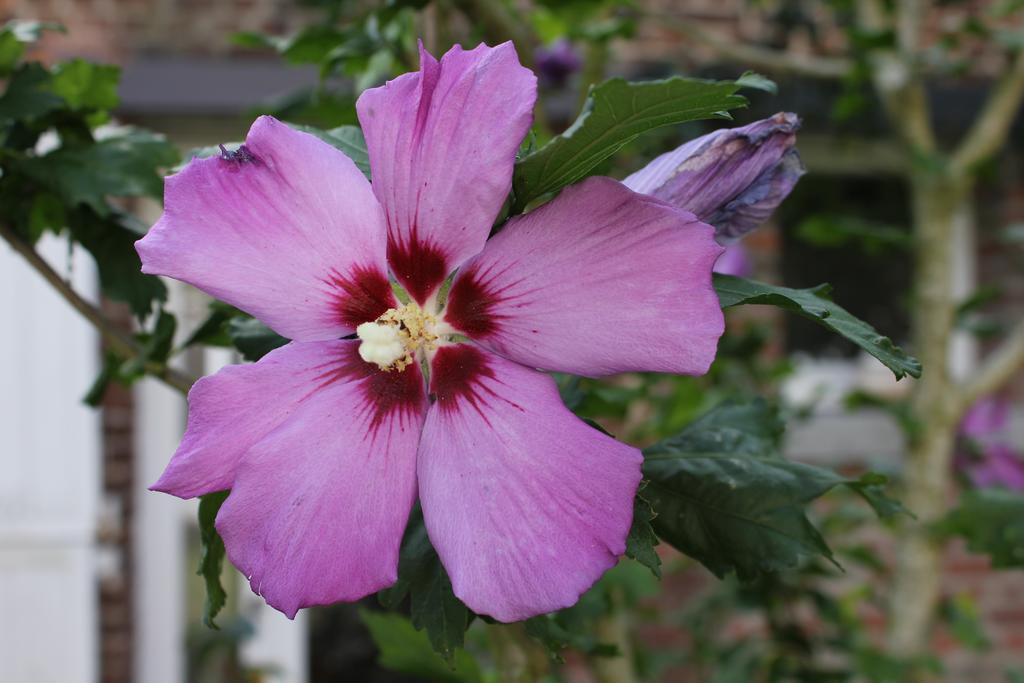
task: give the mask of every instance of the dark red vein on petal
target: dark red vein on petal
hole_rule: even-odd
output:
[[[484,380],[496,380],[495,375],[485,356],[478,348],[465,344],[440,347],[436,353],[431,366],[431,392],[439,409],[446,413],[452,413],[464,405],[470,405],[490,426],[490,421],[482,409],[487,395],[497,396],[493,390],[485,384]]]
[[[325,280],[334,293],[333,309],[338,321],[349,327],[354,328],[363,323],[373,321],[389,309],[397,306],[390,283],[384,273],[373,267],[355,266],[350,274],[344,274],[338,271],[332,271]]]
[[[419,237],[418,231],[414,226],[407,241],[392,238],[389,230],[388,249],[388,261],[395,276],[417,303],[423,304],[427,299],[440,285],[448,274],[447,264],[445,254],[437,247]]]
[[[383,424],[393,425],[396,421],[403,422],[412,420],[422,415],[425,408],[424,380],[418,366],[414,363],[403,370],[384,371],[372,364],[365,362],[358,354],[358,343],[350,343],[339,349],[337,356],[323,363],[321,374],[317,376],[317,389],[322,389],[336,382],[357,382],[363,399],[358,416],[366,420],[368,430],[375,439]]]

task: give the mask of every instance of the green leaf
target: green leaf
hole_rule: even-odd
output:
[[[136,335],[139,342],[141,353],[136,357],[125,363],[121,370],[122,374],[129,377],[136,376],[142,376],[145,372],[145,367],[147,362],[165,363],[173,346],[173,340],[177,325],[175,316],[164,309],[160,309],[155,323],[150,331]]]
[[[888,483],[888,477],[877,472],[867,472],[858,479],[852,480],[846,479],[841,483],[859,495],[867,502],[878,517],[884,520],[889,519],[901,514],[914,517],[913,513],[902,505],[899,501],[889,497],[885,490]]]
[[[465,650],[458,651],[450,662],[446,662],[433,648],[425,632],[416,629],[408,619],[401,615],[383,613],[362,609],[360,614],[380,652],[378,662],[382,667],[413,676],[418,680],[438,681],[444,683],[476,683],[484,680],[475,661]]]
[[[960,593],[943,600],[939,609],[940,615],[957,641],[965,647],[975,651],[985,651],[991,648],[992,643],[985,631],[985,626],[980,614],[978,605],[969,593]]]
[[[119,368],[122,362],[120,358],[109,352],[105,354],[104,361],[99,373],[93,382],[88,391],[82,400],[85,404],[93,408],[97,408],[101,405],[107,389],[112,381],[119,378]]]
[[[742,88],[759,90],[773,94],[778,94],[778,87],[776,83],[765,76],[752,71],[748,71],[743,74],[736,80],[736,84]]]
[[[34,244],[47,230],[58,234],[66,224],[66,216],[64,207],[57,196],[46,192],[39,192],[33,197],[31,208],[29,212],[29,241]]]
[[[796,567],[803,558],[821,555],[834,562],[832,551],[806,516],[805,506],[835,486],[838,478],[829,471],[773,458],[757,458],[746,455],[701,455],[680,453],[647,458],[643,472],[650,482],[645,492],[657,514],[653,524],[659,536],[684,553],[699,561],[720,578],[733,570],[741,580],[751,580],[762,574]]]
[[[271,351],[288,343],[288,340],[275,332],[258,320],[249,317],[232,318],[228,323],[227,332],[232,344],[240,351],[246,360],[257,361]]]
[[[106,197],[150,196],[159,199],[163,192],[163,179],[159,169],[172,166],[178,159],[177,151],[163,136],[145,131],[130,129],[122,134],[84,146],[59,148],[43,156],[25,160],[19,166],[25,173],[62,196],[67,203],[87,205],[98,214],[105,215],[112,212]]]
[[[736,94],[741,85],[733,82],[720,82],[675,77],[662,80],[643,82],[629,82],[621,78],[614,78],[591,88],[581,113],[566,131],[516,163],[514,176],[515,210],[521,210],[534,200],[580,180],[590,174],[596,166],[643,133],[658,127],[709,118],[729,118],[725,111],[746,105],[746,99]]]
[[[243,314],[232,306],[219,301],[213,301],[209,305],[210,312],[208,316],[182,344],[183,349],[198,344],[223,347],[233,345],[227,329],[229,321]]]
[[[378,594],[381,604],[390,609],[397,608],[408,596],[410,601],[410,612],[413,626],[418,630],[425,630],[431,646],[448,662],[452,662],[457,649],[463,646],[465,632],[469,625],[472,615],[468,608],[454,595],[449,578],[435,550],[431,544],[421,517],[417,517],[411,520],[403,541],[399,560],[398,579],[394,586]]]
[[[582,402],[585,397],[585,393],[581,386],[582,378],[578,376],[571,375],[563,373],[553,373],[553,377],[557,383],[561,399],[565,405],[570,410],[575,410]]]
[[[847,486],[864,497],[881,516],[903,512],[902,506],[886,497],[881,489],[886,478],[872,473],[853,481],[828,470],[784,460],[778,454],[779,419],[762,401],[747,405],[727,403],[709,412],[677,435],[645,449],[644,476],[650,481],[644,491],[656,514],[651,525],[662,539],[699,561],[720,577],[732,571],[745,580],[796,566],[802,558],[820,555],[835,563],[833,555],[822,536],[806,516],[806,505],[837,486]]]
[[[352,160],[368,179],[370,178],[370,163],[365,139],[359,126],[345,125],[328,130],[324,130],[311,126],[295,124],[288,124],[297,130],[312,134],[343,152]]]
[[[81,59],[77,59],[54,66],[51,87],[54,93],[62,97],[73,110],[109,110],[115,108],[119,101],[117,90],[120,74],[120,68],[116,66],[95,64]]]
[[[0,97],[0,123],[18,120],[28,120],[35,119],[61,108],[64,104],[61,98],[49,90],[52,75],[38,63],[28,63],[18,67],[8,81],[6,90]]]
[[[750,304],[774,305],[800,314],[841,335],[869,353],[891,370],[898,380],[907,375],[920,378],[922,369],[919,361],[905,352],[868,324],[852,315],[829,298],[830,288],[828,284],[808,289],[795,289],[767,284],[741,278],[715,273],[714,283],[722,308]]]
[[[215,527],[216,515],[230,492],[224,491],[201,496],[198,509],[198,517],[201,547],[201,553],[197,574],[203,578],[206,590],[203,614],[203,623],[209,628],[217,629],[214,619],[225,605],[227,596],[220,579],[225,557],[225,549],[224,544]]]
[[[966,538],[968,549],[976,553],[990,555],[993,566],[999,568],[1024,567],[1024,494],[997,489],[983,489],[966,492],[962,495],[959,504],[938,526],[938,531],[945,536],[956,535]]]
[[[649,569],[656,577],[661,578],[661,561],[655,548],[659,542],[652,525],[652,521],[656,516],[650,504],[639,492],[634,501],[634,513],[632,525],[626,541],[626,556],[637,561]],[[645,485],[641,484],[641,491]]]
[[[682,452],[699,453],[723,453],[761,457],[779,457],[778,450],[785,426],[777,411],[761,398],[747,402],[735,401],[725,401],[701,416],[676,434],[646,449],[645,453],[653,456],[668,453]]]
[[[135,315],[141,319],[149,315],[155,303],[166,301],[168,291],[158,277],[141,273],[141,262],[133,244],[141,237],[126,214],[115,213],[105,217],[99,216],[87,209],[82,209],[69,216],[68,225],[73,238],[92,254],[98,267],[101,288],[106,297],[127,303]]]

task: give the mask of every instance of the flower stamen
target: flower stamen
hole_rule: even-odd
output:
[[[396,370],[401,371],[417,360],[423,353],[433,351],[436,347],[439,335],[436,330],[438,322],[435,316],[426,312],[417,304],[413,302],[387,311],[372,322],[362,323],[355,331],[361,342],[358,352],[362,360],[376,365],[385,371]]]

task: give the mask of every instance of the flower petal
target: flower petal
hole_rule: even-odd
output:
[[[687,213],[631,191],[612,179],[593,178],[567,189],[555,200],[513,221],[489,241],[483,252],[465,265],[451,288],[445,319],[457,329],[496,352],[527,366],[589,376],[598,376],[627,371],[657,371],[690,374],[705,373],[713,359],[725,321],[711,282],[712,268],[722,248],[714,242],[713,230]]]
[[[162,475],[150,489],[189,498],[231,488],[238,465],[247,450],[284,422],[310,398],[324,371],[327,359],[338,352],[341,342],[293,342],[269,353],[254,364],[231,365],[210,376],[199,379],[188,392],[189,411],[186,431],[176,452]]]
[[[417,459],[421,502],[428,533],[452,581],[454,593],[474,611],[508,622],[571,606],[625,552],[625,540],[632,522],[634,496],[641,478],[641,453],[582,422],[563,406],[553,379],[468,344],[439,348],[432,365],[431,390],[436,399],[428,414]]]
[[[349,158],[321,140],[265,116],[253,123],[243,149],[220,157],[194,160],[182,171],[166,180],[164,214],[137,246],[146,273],[165,275],[187,282],[255,316],[286,337],[303,341],[334,339],[352,332],[358,324],[374,319],[395,304],[385,266],[385,231],[383,213],[365,178]]]
[[[721,129],[688,142],[674,150],[658,157],[622,182],[636,192],[651,195],[690,212],[715,227],[721,242],[736,239],[763,223],[789,193],[804,171],[798,155],[793,148],[800,122],[794,113],[781,113],[739,128]]]
[[[215,522],[233,564],[248,578],[253,590],[291,618],[301,607],[357,600],[396,581],[399,546],[416,492],[415,456],[426,404],[422,376],[416,364],[401,372],[383,372],[357,358],[358,342],[340,341],[322,359],[319,383],[309,385],[310,394],[290,418],[248,449],[238,468],[231,491]]]
[[[510,188],[516,152],[531,123],[536,91],[536,77],[521,65],[511,42],[492,48],[482,44],[469,52],[456,45],[438,62],[421,47],[421,70],[395,79],[384,86],[363,92],[356,105],[367,142],[373,179],[373,189],[386,211],[388,224],[388,257],[393,273],[417,301],[423,303],[453,269],[481,249]]]

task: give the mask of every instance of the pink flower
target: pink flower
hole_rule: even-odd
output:
[[[1008,433],[1011,405],[1006,399],[990,396],[978,400],[963,418],[960,425],[954,467],[968,478],[976,488],[1003,488],[1014,491],[1024,491],[1024,455],[1012,443]]]
[[[565,408],[546,370],[593,376],[636,370],[702,374],[713,360],[724,320],[711,284],[711,268],[721,251],[710,228],[689,214],[605,178],[588,179],[486,239],[510,188],[515,154],[531,122],[537,81],[506,45],[450,50],[439,62],[421,49],[421,69],[363,94],[356,106],[370,152],[372,187],[347,157],[319,140],[264,116],[253,124],[241,154],[196,160],[167,181],[165,213],[138,246],[145,272],[176,277],[254,315],[292,341],[254,364],[228,367],[192,387],[187,433],[155,489],[186,498],[231,489],[216,522],[230,558],[267,602],[292,617],[303,606],[355,600],[395,582],[399,547],[411,507],[418,495],[428,532],[460,598],[473,610],[507,622],[569,606],[623,554],[641,471],[641,453],[586,425]],[[394,295],[388,271],[408,294],[408,304]],[[445,302],[440,285],[457,270]]]

